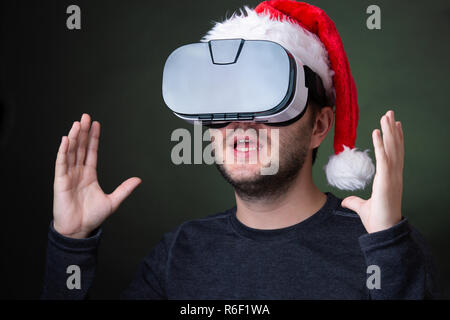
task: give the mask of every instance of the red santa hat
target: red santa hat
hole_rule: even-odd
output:
[[[343,190],[350,190],[363,189],[373,176],[375,169],[367,150],[363,151],[355,149],[356,132],[358,120],[358,108],[356,86],[350,71],[349,63],[345,53],[341,39],[333,22],[322,9],[305,3],[291,0],[271,0],[260,3],[254,10],[244,6],[245,13],[241,10],[241,15],[235,13],[228,19],[223,22],[217,22],[211,30],[201,40],[241,38],[249,40],[270,40],[278,43],[287,49],[301,65],[306,65],[319,75],[322,80],[329,101],[335,101],[335,116],[334,155],[330,156],[328,164],[324,167],[329,184]]]

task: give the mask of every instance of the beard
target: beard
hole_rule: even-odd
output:
[[[274,200],[285,194],[292,185],[303,167],[308,154],[311,137],[311,127],[302,127],[294,134],[286,134],[282,137],[280,129],[280,151],[279,158],[280,160],[278,172],[272,175],[264,175],[257,173],[251,177],[243,178],[234,178],[223,164],[216,164],[217,168],[226,181],[231,184],[238,196],[244,200]]]

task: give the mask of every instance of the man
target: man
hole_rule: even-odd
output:
[[[268,130],[267,148],[279,147],[279,171],[273,175],[261,175],[262,162],[251,163],[235,161],[217,164],[219,171],[235,189],[236,207],[204,218],[188,221],[166,234],[141,264],[135,278],[121,297],[132,299],[420,299],[437,297],[431,259],[422,239],[402,215],[401,206],[404,150],[402,126],[390,109],[380,120],[381,130],[375,129],[372,135],[376,160],[376,171],[370,199],[365,200],[352,196],[342,201],[329,192],[323,193],[315,185],[312,178],[312,167],[317,149],[330,130],[334,120],[333,108],[309,96],[305,113],[297,120],[284,125],[274,126],[251,122],[232,122],[216,131],[223,133],[222,149],[215,150],[220,154],[232,153],[237,160],[259,152],[260,135],[251,133],[228,135],[227,129],[264,129]],[[54,189],[54,219],[50,227],[43,298],[84,299],[94,278],[97,246],[101,235],[101,224],[140,183],[140,179],[135,177],[124,181],[111,195],[104,194],[97,181],[96,169],[100,124],[84,113],[81,120],[74,123],[67,137],[62,138],[56,162]],[[306,40],[321,44],[318,48],[322,56],[313,58],[308,64],[321,78],[328,98],[336,94],[335,152],[326,168],[329,183],[343,189],[353,189],[364,186],[373,173],[367,154],[354,148],[357,113],[356,94],[346,58],[331,20],[317,7],[288,0],[262,2],[254,11],[248,9],[245,16],[235,16],[212,29],[203,40],[249,36],[242,29],[260,33],[256,38],[278,40],[303,62],[309,60],[281,38],[286,35],[285,27],[306,34]],[[81,285],[71,291],[67,285],[67,268],[71,265],[78,266],[82,272]],[[314,28],[307,25],[311,18],[317,19],[319,42],[312,34]],[[328,59],[332,70],[322,68],[316,64]],[[285,14],[300,23],[273,18]],[[275,130],[280,140],[273,139]],[[333,46],[339,46],[337,55]]]

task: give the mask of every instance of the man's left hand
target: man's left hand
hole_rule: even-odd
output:
[[[376,172],[373,183],[372,190],[372,194],[370,199],[364,200],[356,196],[352,196],[345,198],[340,206],[348,208],[356,212],[360,217],[364,226],[368,233],[380,231],[390,228],[400,222],[402,215],[401,210],[404,157],[404,143],[402,127],[400,121],[395,121],[394,112],[391,110],[382,116],[380,121],[383,137],[379,129],[375,129],[372,133],[372,137],[375,151],[376,163]]]

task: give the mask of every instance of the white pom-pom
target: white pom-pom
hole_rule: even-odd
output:
[[[367,184],[375,173],[375,167],[371,159],[367,153],[370,150],[360,151],[356,148],[352,149],[344,145],[344,150],[338,154],[330,156],[328,163],[324,168],[326,175],[329,184],[341,190],[351,190],[364,189]]]

